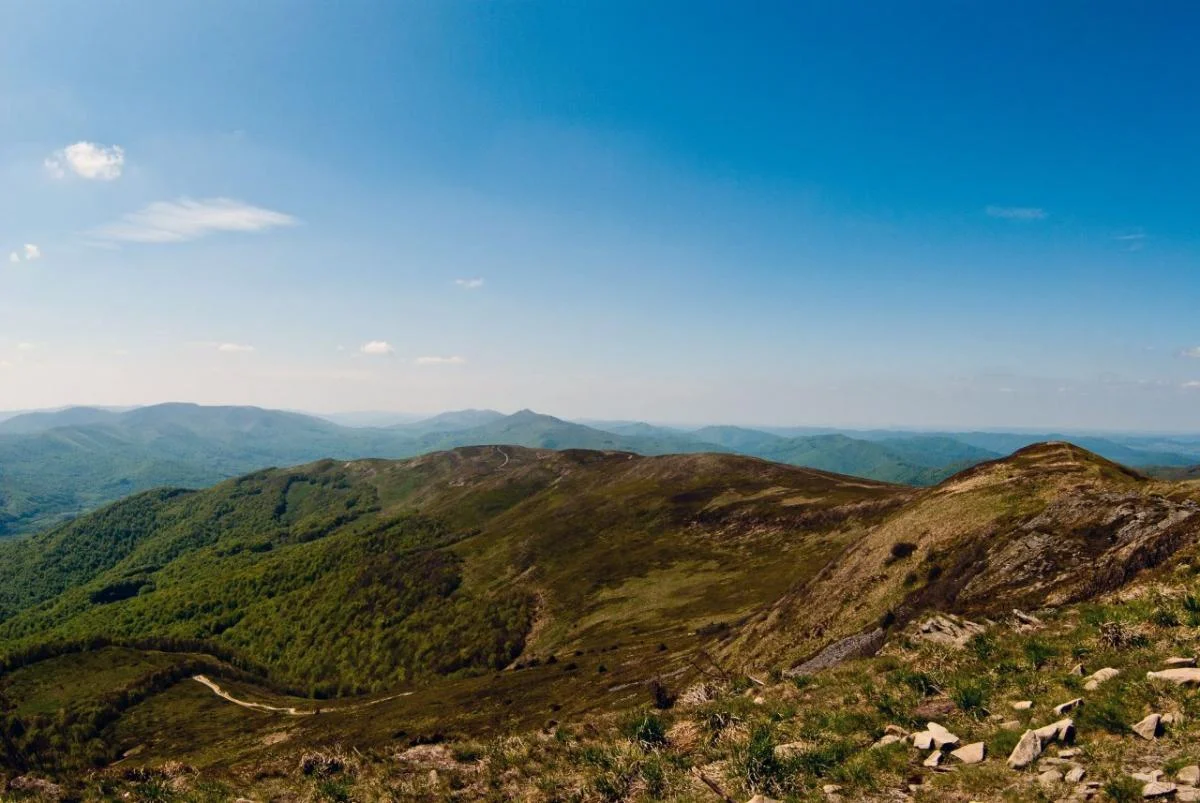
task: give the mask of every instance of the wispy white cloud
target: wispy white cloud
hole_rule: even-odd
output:
[[[1200,389],[1200,380],[1192,380],[1183,383],[1181,387],[1188,389]]]
[[[424,356],[416,358],[415,362],[419,365],[458,365],[466,363],[466,358],[457,356]]]
[[[85,179],[111,181],[121,177],[125,160],[124,149],[117,145],[105,146],[81,140],[56,152],[44,160],[44,165],[52,177],[58,179],[66,178],[68,172]]]
[[[1200,346],[1194,346],[1192,347],[1184,348],[1179,352],[1179,356],[1189,358],[1200,359]]]
[[[87,234],[102,243],[125,242],[148,243],[174,243],[194,240],[216,232],[253,232],[295,225],[298,221],[288,214],[250,205],[236,200],[225,198],[198,200],[183,198],[173,202],[165,201],[152,203],[139,211],[125,215],[121,220],[94,229]]]
[[[1143,250],[1148,236],[1142,232],[1133,232],[1115,236],[1113,239],[1123,244],[1122,250],[1128,252],[1135,252]]]
[[[474,278],[460,278],[455,280],[455,284],[463,289],[472,290],[477,289],[483,286],[485,282],[484,278],[478,277]]]
[[[392,345],[385,341],[370,341],[363,344],[360,349],[361,353],[371,356],[387,356],[393,354],[395,350]]]
[[[246,353],[255,351],[255,347],[250,345],[228,342],[220,343],[216,346],[217,351],[224,353]]]
[[[34,244],[25,244],[23,247],[25,261],[33,261],[41,258],[42,254],[40,248]]]
[[[35,350],[36,346],[35,344],[28,342],[18,342],[15,347],[19,351],[26,352]]]
[[[985,208],[986,214],[992,217],[1014,220],[1021,220],[1028,221],[1046,219],[1047,213],[1043,208],[1029,207],[1014,207],[990,205]]]
[[[16,251],[12,251],[8,258],[10,263],[19,263],[21,260],[20,254]]]

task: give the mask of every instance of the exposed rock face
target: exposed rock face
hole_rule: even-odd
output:
[[[1176,779],[1181,783],[1192,786],[1200,785],[1200,766],[1194,765],[1190,765],[1179,770],[1176,775]]]
[[[1065,780],[1070,783],[1078,783],[1082,781],[1086,775],[1086,771],[1081,767],[1073,767],[1065,776]]]
[[[959,617],[939,614],[931,617],[920,623],[917,628],[916,636],[921,639],[950,646],[962,648],[973,636],[985,632],[985,628],[981,625]]]
[[[1030,765],[1042,752],[1042,741],[1033,730],[1027,730],[1013,750],[1007,760],[1007,765],[1014,769],[1022,769]]]
[[[881,627],[871,631],[847,637],[829,645],[814,657],[791,669],[787,670],[784,674],[789,677],[815,673],[837,665],[849,659],[873,656],[884,644],[886,633]]]
[[[1200,668],[1190,667],[1183,667],[1156,671],[1151,671],[1147,673],[1147,678],[1168,681],[1181,685],[1196,685],[1200,684]]]
[[[1154,781],[1146,784],[1143,788],[1142,793],[1143,798],[1159,798],[1173,795],[1176,791],[1177,786],[1173,783],[1160,781]]]

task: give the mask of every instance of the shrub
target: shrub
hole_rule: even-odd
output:
[[[1151,614],[1151,620],[1155,625],[1165,628],[1173,628],[1180,626],[1180,620],[1174,611],[1166,608],[1158,608]]]
[[[766,793],[781,793],[784,781],[788,773],[775,754],[776,741],[769,725],[759,725],[753,731],[743,754],[739,757],[740,771],[749,789]]]
[[[980,661],[987,661],[991,659],[995,653],[997,648],[995,641],[989,634],[983,633],[977,633],[970,638],[967,643],[968,648]]]
[[[1114,650],[1121,650],[1133,647],[1145,646],[1148,642],[1146,636],[1137,628],[1129,623],[1116,620],[1102,622],[1099,626],[1099,638],[1102,644]]]
[[[657,715],[651,713],[647,713],[626,723],[624,730],[625,736],[645,750],[652,750],[665,745],[667,741],[665,725]]]
[[[1107,798],[1118,803],[1132,803],[1143,800],[1141,783],[1128,776],[1121,776],[1110,780],[1103,785],[1103,792]]]
[[[899,541],[892,544],[889,557],[886,563],[892,563],[909,557],[917,550],[917,545],[911,542]]]
[[[968,714],[977,715],[986,713],[987,689],[984,683],[978,680],[967,680],[956,683],[950,691],[950,696],[959,709]]]

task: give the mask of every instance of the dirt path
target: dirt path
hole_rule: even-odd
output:
[[[509,463],[510,459],[509,455],[502,449],[497,447],[497,451],[504,457],[504,462],[497,468],[504,468]]]
[[[329,713],[352,712],[390,700],[411,695],[414,692],[406,692],[355,705],[322,709],[303,710],[293,707],[281,707],[237,699],[223,689],[216,683],[203,674],[192,676],[194,680],[209,688],[212,692],[221,698],[240,706],[250,709],[274,713],[282,713],[291,716],[308,716],[323,712]]]

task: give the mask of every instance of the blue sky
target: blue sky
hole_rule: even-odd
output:
[[[1193,46],[1200,6],[1101,3],[760,3],[751,12],[728,3],[682,2],[21,2],[0,12],[0,409],[188,400],[321,410],[529,407],[565,416],[816,425],[1011,426],[1200,430],[1200,196],[1200,57]]]

